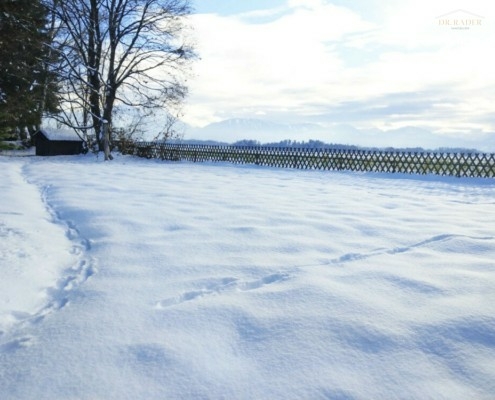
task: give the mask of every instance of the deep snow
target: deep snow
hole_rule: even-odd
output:
[[[495,390],[495,182],[488,180],[286,170],[242,166],[159,162],[120,157],[108,164],[91,155],[75,157],[0,159],[0,399],[396,399],[489,399]]]

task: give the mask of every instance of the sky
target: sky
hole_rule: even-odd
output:
[[[190,93],[184,111],[184,121],[195,128],[232,118],[254,118],[286,123],[310,123],[328,127],[345,124],[361,129],[389,130],[413,126],[436,134],[469,136],[495,133],[495,73],[495,58],[491,56],[495,43],[495,3],[487,0],[438,1],[424,0],[405,1],[280,0],[229,1],[224,0],[197,0],[193,2],[195,10],[190,19],[200,59],[195,62],[189,84]]]

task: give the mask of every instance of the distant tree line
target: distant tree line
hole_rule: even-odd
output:
[[[180,113],[180,106],[187,93],[186,74],[189,63],[196,56],[187,36],[188,28],[186,18],[191,13],[190,0],[0,0],[0,139],[8,137],[27,139],[40,125],[44,117],[51,117],[59,123],[76,130],[83,139],[93,134],[98,150],[105,151],[105,159],[111,158],[109,144],[112,138],[114,116],[117,106],[132,107],[134,118],[130,130],[156,111],[165,111],[168,116],[160,132],[165,136],[170,135],[177,117]]]
[[[277,148],[295,148],[318,149],[358,150],[395,151],[418,153],[433,152],[420,147],[400,147],[402,148],[389,147],[381,148],[331,143],[327,143],[320,140],[297,141],[288,139],[277,142],[273,142],[263,143],[257,140],[245,139],[237,141],[231,144],[224,142],[205,140],[190,139],[188,140],[181,140],[180,142],[185,143],[203,145],[218,145],[242,147],[261,147],[266,148],[270,147]],[[439,153],[481,153],[481,151],[474,149],[455,147],[449,148],[445,147],[442,147],[434,150],[434,152]]]
[[[278,142],[274,142],[262,143],[256,140],[250,140],[246,139],[244,140],[237,141],[232,144],[234,146],[239,146],[243,147],[247,146],[252,147],[259,146],[263,147],[294,148],[310,148],[314,149],[323,148],[333,148],[338,147],[344,149],[358,149],[358,146],[348,145],[341,145],[329,144],[319,140],[298,141],[286,139]]]

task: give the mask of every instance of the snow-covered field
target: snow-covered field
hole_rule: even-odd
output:
[[[485,180],[285,170],[229,165],[166,163],[121,157],[107,164],[91,156],[0,159],[0,399],[100,400],[119,399],[491,399],[495,392],[495,181]]]

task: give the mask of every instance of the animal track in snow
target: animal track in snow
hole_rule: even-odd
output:
[[[32,345],[33,339],[31,336],[25,336],[23,337],[19,337],[12,340],[8,342],[1,344],[0,345],[0,353],[6,352],[7,353],[13,352],[21,348],[27,347],[31,345]]]
[[[69,302],[68,292],[76,288],[92,276],[96,271],[93,263],[83,259],[76,265],[71,268],[69,273],[58,281],[55,287],[46,289],[48,296],[47,303],[35,313],[21,312],[11,311],[10,316],[15,322],[14,326],[9,329],[9,331],[14,331],[29,324],[35,324],[40,322],[48,315],[55,311],[63,309]],[[13,341],[6,343],[0,343],[0,351],[10,348]],[[0,331],[0,337],[10,332]],[[22,345],[15,348],[23,347]]]
[[[70,290],[84,282],[95,273],[95,269],[92,264],[87,261],[83,259],[76,265],[71,269],[72,273],[60,280],[57,289],[60,291],[66,291]]]
[[[15,339],[16,332],[28,325],[38,323],[43,320],[46,316],[65,307],[69,302],[70,292],[78,287],[97,272],[95,260],[86,253],[91,249],[91,244],[89,240],[81,236],[76,226],[69,221],[61,219],[49,202],[47,194],[50,186],[41,188],[41,197],[46,209],[52,218],[52,222],[60,225],[65,228],[66,237],[73,243],[69,251],[74,257],[74,264],[63,271],[54,285],[44,289],[47,296],[43,305],[38,309],[31,312],[25,312],[11,311],[7,316],[13,323],[5,330],[0,332],[0,352],[25,347],[19,339]],[[0,237],[5,237],[17,235],[22,235],[22,233],[8,227],[4,224],[0,223]]]
[[[289,275],[285,273],[276,273],[264,277],[258,280],[247,282],[243,282],[238,285],[239,290],[243,291],[247,291],[261,288],[263,286],[279,282],[288,279]]]
[[[392,249],[379,249],[366,253],[348,253],[334,259],[329,260],[326,264],[328,265],[333,264],[339,264],[366,259],[380,255],[391,255],[405,253],[414,249],[423,247],[431,244],[444,242],[458,238],[462,238],[480,241],[494,240],[494,237],[474,237],[462,235],[448,234],[441,234],[443,235],[438,235],[414,244],[407,246],[391,248]]]
[[[228,291],[249,291],[259,289],[265,286],[280,282],[289,279],[289,275],[285,273],[277,273],[268,275],[256,280],[250,281],[241,281],[236,278],[229,277],[213,281],[209,284],[197,290],[185,292],[179,296],[170,298],[157,302],[155,306],[156,309],[162,309],[200,298],[206,296],[214,295]]]

